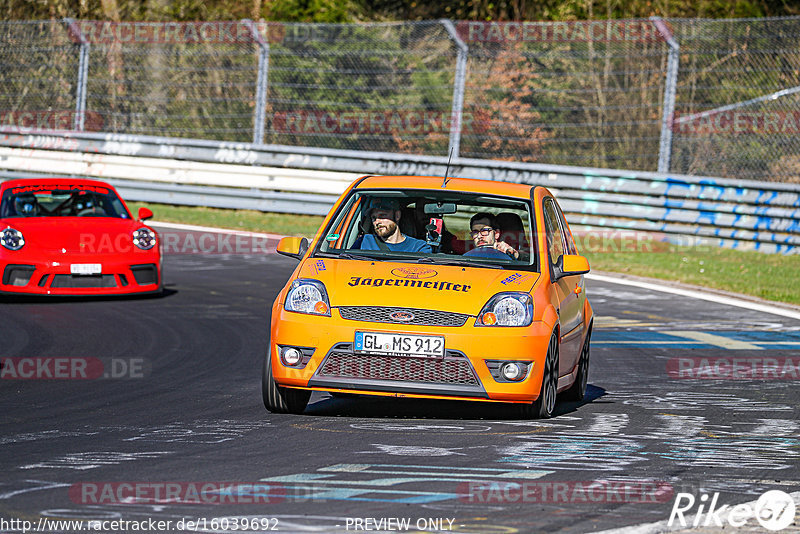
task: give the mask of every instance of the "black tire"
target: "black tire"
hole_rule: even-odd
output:
[[[524,418],[532,418],[547,419],[552,417],[555,409],[557,393],[558,377],[559,351],[559,344],[557,334],[553,333],[549,344],[544,367],[541,387],[538,399],[531,404],[520,404],[520,415]]]
[[[590,326],[580,357],[576,379],[574,383],[565,393],[565,397],[570,400],[579,401],[584,401],[588,381],[588,377],[590,356],[590,348],[591,328]]]
[[[311,391],[280,387],[274,380],[272,373],[272,368],[270,350],[268,349],[264,360],[262,376],[262,395],[264,404],[267,410],[273,413],[289,414],[302,414],[306,407],[310,398]]]

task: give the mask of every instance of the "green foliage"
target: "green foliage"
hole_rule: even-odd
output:
[[[351,14],[353,10],[350,2],[343,0],[273,0],[267,2],[263,14],[268,20],[277,21],[330,23],[349,22],[353,20]]]
[[[301,22],[346,22],[376,20],[433,20],[441,18],[468,20],[575,20],[617,18],[640,18],[648,16],[726,18],[799,15],[800,5],[783,0],[633,0],[467,0],[443,2],[426,2],[415,0],[254,0],[247,2],[232,0],[100,0],[6,0],[0,4],[0,18],[6,20],[29,20],[68,17],[99,20],[160,21],[236,20],[243,18]]]

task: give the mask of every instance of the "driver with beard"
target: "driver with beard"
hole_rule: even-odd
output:
[[[374,233],[365,234],[360,244],[360,250],[384,250],[404,252],[413,252],[430,253],[433,249],[423,241],[403,234],[400,230],[398,225],[401,215],[400,205],[397,200],[386,198],[372,198],[367,211],[371,220]]]

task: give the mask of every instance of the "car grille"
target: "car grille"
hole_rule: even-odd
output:
[[[103,275],[88,276],[66,275],[54,275],[50,288],[114,288],[118,287],[115,278],[113,274],[107,274]]]
[[[371,354],[355,354],[351,352],[333,350],[327,357],[317,373],[319,377],[328,377],[425,383],[469,385],[479,385],[478,381],[471,366],[465,356],[450,351],[445,359],[391,356]]]
[[[35,270],[35,266],[29,265],[18,265],[8,264],[5,269],[2,276],[2,283],[5,285],[19,286],[20,287],[28,284]]]
[[[430,326],[461,327],[465,324],[470,315],[432,310],[396,307],[356,306],[342,306],[338,308],[342,318],[350,320],[359,321]],[[396,312],[404,313],[413,315],[413,319],[409,321],[399,321],[391,318],[389,315]]]
[[[158,279],[157,269],[155,264],[145,264],[141,265],[132,265],[130,268],[135,280],[138,285],[145,285],[157,283]],[[125,280],[125,285],[127,285],[127,280]]]

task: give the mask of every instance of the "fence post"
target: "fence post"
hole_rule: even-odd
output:
[[[73,38],[80,43],[78,74],[76,92],[76,113],[73,119],[73,129],[77,131],[83,131],[85,118],[87,93],[88,71],[90,44],[81,31],[79,26],[75,20],[71,18],[63,18],[64,22],[69,26],[69,31]]]
[[[256,96],[254,116],[253,144],[263,144],[265,133],[265,119],[267,100],[268,77],[269,65],[269,44],[259,32],[254,22],[248,18],[241,21],[250,29],[251,38],[259,45],[258,73],[257,77]]]
[[[666,75],[660,138],[658,167],[657,171],[661,173],[668,173],[670,169],[673,133],[672,128],[673,123],[678,76],[679,56],[680,48],[679,43],[675,40],[671,31],[662,18],[653,16],[649,18],[670,48],[668,55],[667,70]]]
[[[449,141],[449,148],[448,152],[450,156],[457,159],[459,157],[462,119],[468,52],[468,47],[458,35],[455,27],[452,21],[448,19],[441,19],[440,21],[458,48],[457,59],[454,83],[453,98],[451,113],[451,123]]]

